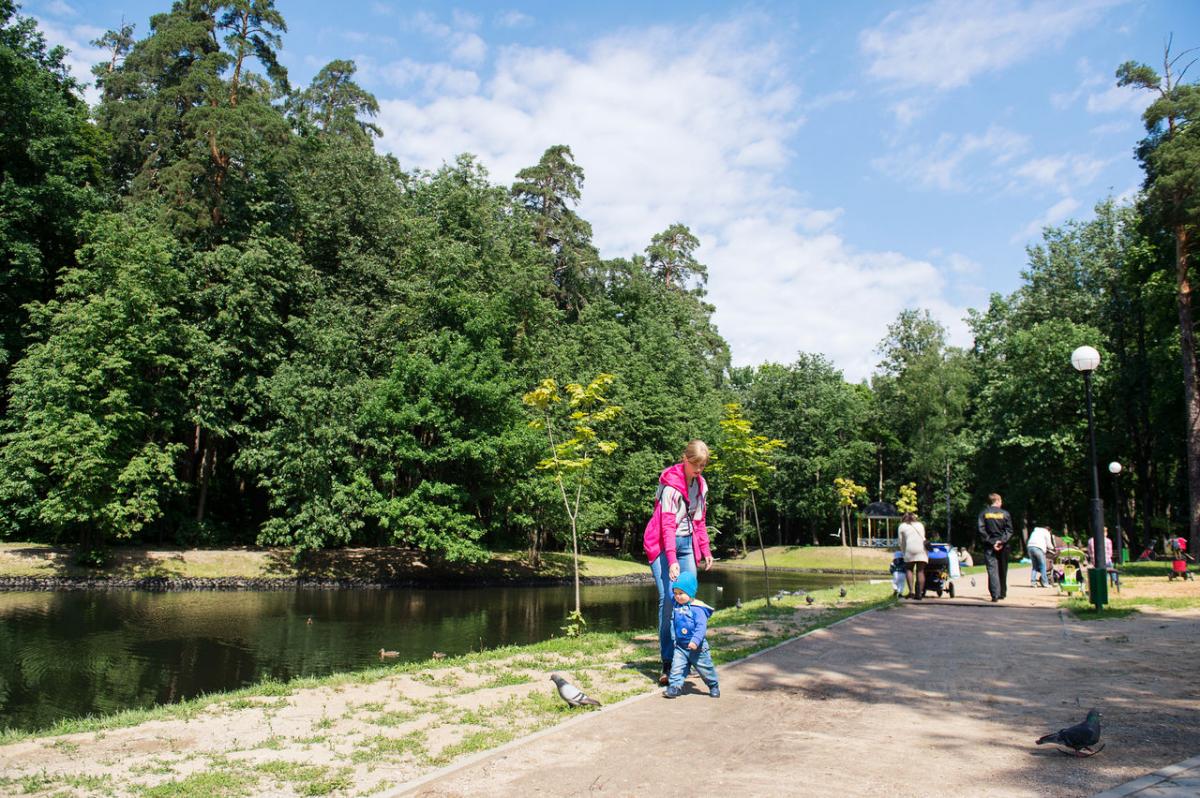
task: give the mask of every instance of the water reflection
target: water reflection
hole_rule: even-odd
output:
[[[571,586],[446,589],[156,593],[128,592],[0,593],[0,728],[42,729],[59,719],[176,701],[201,694],[236,688],[269,677],[284,679],[378,666],[378,649],[398,650],[401,662],[425,659],[435,650],[450,654],[538,641],[557,635],[574,600]],[[582,600],[591,630],[649,629],[654,623],[656,595],[652,585],[583,586]],[[715,571],[701,575],[700,598],[718,608],[763,594],[762,574]],[[776,573],[771,578],[772,590],[836,585],[840,577]]]

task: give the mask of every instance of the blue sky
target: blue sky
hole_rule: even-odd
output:
[[[568,144],[587,175],[580,212],[593,224],[596,243],[606,257],[640,252],[653,234],[680,220],[703,241],[699,256],[710,268],[709,295],[736,363],[791,362],[798,351],[824,352],[853,380],[871,373],[887,325],[904,307],[926,307],[950,329],[954,343],[970,344],[963,316],[994,291],[1009,292],[1019,284],[1027,244],[1037,242],[1043,225],[1088,218],[1096,201],[1135,193],[1141,177],[1132,156],[1148,97],[1115,87],[1113,72],[1125,59],[1160,64],[1167,35],[1174,33],[1176,50],[1200,45],[1200,3],[1079,0],[1048,2],[787,3],[508,3],[276,2],[289,25],[281,56],[294,85],[304,85],[323,64],[337,57],[356,60],[360,82],[380,99],[381,148],[394,153],[406,167],[434,168],[463,151],[476,153],[497,182],[506,183],[551,144]],[[71,47],[78,75],[100,57],[86,42],[125,19],[146,35],[149,15],[167,8],[167,0],[26,0],[22,12],[37,17],[50,41]]]

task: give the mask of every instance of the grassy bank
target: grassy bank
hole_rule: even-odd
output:
[[[1200,581],[1169,581],[1170,563],[1138,563],[1141,567],[1130,572],[1128,565],[1122,568],[1122,582],[1120,594],[1110,586],[1107,605],[1098,613],[1085,596],[1077,595],[1063,601],[1060,605],[1071,611],[1074,616],[1087,620],[1099,620],[1125,617],[1143,610],[1200,610]]]
[[[477,653],[437,662],[412,663],[289,683],[270,682],[236,691],[142,711],[69,721],[37,733],[8,731],[0,735],[0,793],[7,789],[35,796],[51,796],[85,786],[84,794],[120,796],[252,796],[268,791],[284,795],[371,795],[416,778],[433,769],[580,714],[558,700],[548,675],[559,672],[606,705],[654,690],[658,666],[657,635],[649,630],[638,633],[599,633]],[[846,599],[838,599],[836,588],[812,593],[817,603],[808,607],[800,596],[789,596],[769,607],[761,600],[715,613],[709,635],[716,663],[727,663],[805,632],[892,601],[887,585],[850,585]]]
[[[852,569],[857,572],[885,575],[892,560],[892,551],[883,549],[833,546],[777,546],[765,548],[768,567],[807,570],[848,572]],[[720,561],[722,566],[737,568],[762,568],[762,552],[753,548],[745,557],[733,557]]]
[[[495,552],[487,562],[475,564],[442,562],[415,551],[391,547],[336,550],[312,553],[296,563],[288,549],[157,549],[118,547],[108,550],[109,559],[102,568],[86,567],[76,564],[76,553],[71,549],[31,543],[0,543],[0,577],[65,577],[133,579],[151,578],[210,579],[218,578],[257,579],[269,578],[350,579],[373,581],[513,581],[569,578],[572,574],[571,556],[564,553],[546,553],[539,568],[529,567],[523,552]],[[582,555],[581,577],[618,577],[648,573],[644,563],[628,559]]]

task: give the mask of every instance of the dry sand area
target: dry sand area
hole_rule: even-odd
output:
[[[541,737],[416,787],[414,794],[440,797],[504,795],[669,795],[690,777],[695,794],[740,796],[955,795],[988,796],[1087,796],[1200,753],[1199,611],[1147,611],[1126,619],[1083,622],[1058,609],[1054,591],[1025,588],[1028,572],[1014,569],[1008,601],[993,605],[982,596],[984,579],[955,601],[930,599],[864,615],[785,645],[722,672],[723,697],[716,701],[695,693],[670,702],[653,697]],[[1103,711],[1105,750],[1093,758],[1077,759],[1033,744],[1039,735],[1081,720],[1091,705]]]

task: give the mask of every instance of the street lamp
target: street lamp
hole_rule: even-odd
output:
[[[1103,505],[1100,498],[1094,428],[1092,389],[1092,374],[1100,363],[1100,355],[1097,350],[1089,346],[1081,346],[1074,350],[1071,356],[1072,366],[1084,376],[1086,388],[1086,400],[1090,446],[1093,495],[1091,502],[1091,517],[1094,555],[1092,568],[1089,573],[1089,591],[1092,602],[1099,611],[1107,601],[1107,566],[1105,554]]]
[[[1123,469],[1119,462],[1114,461],[1109,464],[1108,469],[1113,476],[1115,505],[1116,535],[1114,542],[1114,564],[1125,562],[1122,555],[1123,539],[1121,512],[1122,505],[1119,488],[1119,477]]]

